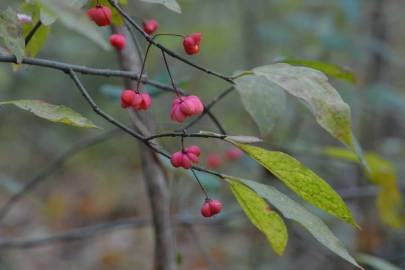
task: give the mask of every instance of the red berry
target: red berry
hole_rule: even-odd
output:
[[[143,26],[144,32],[150,35],[154,33],[157,29],[158,28],[158,24],[156,20],[152,19],[151,20],[145,21],[143,24]]]
[[[87,12],[88,17],[93,21],[99,26],[106,26],[111,25],[112,21],[112,12],[110,8],[106,6],[98,5],[97,6],[90,9]]]
[[[214,199],[209,202],[209,203],[211,210],[211,211],[213,215],[217,214],[221,212],[223,206],[221,202],[219,201],[220,200]]]
[[[236,147],[233,147],[231,148],[225,152],[225,157],[229,160],[231,161],[239,159],[243,154],[243,151]]]
[[[137,93],[133,101],[132,106],[135,110],[147,110],[151,105],[151,97],[146,93]]]
[[[210,205],[208,201],[207,201],[205,202],[204,202],[201,208],[201,213],[203,217],[209,217],[213,216],[213,213],[212,213]]]
[[[183,46],[186,53],[190,55],[198,53],[200,49],[200,45],[202,34],[200,33],[194,33],[190,35],[185,37],[183,41]]]
[[[131,107],[136,110],[147,110],[151,105],[151,101],[152,103],[150,96],[146,93],[138,93],[132,90],[128,89],[128,90],[123,91],[121,95],[121,105],[124,109],[125,108]]]
[[[201,208],[201,212],[202,216],[207,217],[211,217],[221,212],[223,206],[221,202],[219,200],[215,199],[211,199],[207,198],[203,204]]]
[[[125,47],[126,43],[126,39],[124,35],[120,34],[112,34],[110,37],[110,44],[115,47],[119,50],[121,50]]]
[[[208,155],[206,162],[207,167],[210,168],[218,168],[221,164],[221,159],[220,155],[216,154],[212,154]]]
[[[127,108],[131,106],[134,99],[136,95],[136,93],[132,90],[124,90],[121,95],[121,105],[123,108]]]

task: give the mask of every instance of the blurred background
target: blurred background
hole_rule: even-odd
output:
[[[139,152],[133,138],[119,132],[104,134],[113,127],[93,113],[69,78],[59,71],[26,65],[15,72],[10,64],[0,63],[0,100],[41,99],[53,104],[64,104],[83,114],[104,129],[100,130],[81,129],[49,122],[12,107],[0,106],[0,205],[4,204],[9,197],[61,155],[73,147],[79,148],[34,190],[19,201],[4,218],[0,226],[0,269],[151,269],[153,257],[153,235],[148,220],[150,216],[149,203],[140,173]],[[201,53],[193,57],[194,61],[226,75],[283,59],[308,59],[336,64],[352,71],[358,77],[355,85],[331,78],[332,83],[352,109],[354,132],[366,152],[378,154],[377,165],[386,164],[379,177],[395,177],[398,189],[385,196],[399,198],[405,187],[404,103],[405,33],[404,0],[244,0],[202,1],[178,0],[183,14],[176,14],[162,6],[131,0],[125,9],[138,21],[153,18],[160,22],[159,32],[187,34],[198,31],[203,33]],[[352,269],[351,265],[331,253],[296,223],[287,221],[290,236],[285,256],[276,256],[264,236],[251,225],[226,187],[214,178],[200,175],[201,180],[211,195],[224,201],[225,211],[208,222],[200,217],[199,209],[204,197],[195,180],[188,175],[167,168],[173,213],[180,222],[193,222],[192,226],[177,224],[175,228],[179,269]],[[294,99],[289,99],[286,109],[269,136],[264,138],[269,147],[284,149],[328,181],[344,198],[363,230],[357,230],[315,209],[309,209],[322,217],[353,255],[369,254],[390,262],[400,269],[405,269],[405,235],[403,229],[402,201],[398,199],[393,207],[378,196],[380,189],[372,184],[356,163],[321,154],[323,147],[341,146],[318,125],[308,110]],[[85,36],[56,21],[44,47],[37,57],[100,68],[119,68],[116,53],[112,48],[105,50]],[[220,141],[187,139],[186,144],[198,143],[203,150],[202,165],[209,154],[218,154],[222,161],[217,171],[273,184],[296,200],[301,201],[246,156],[231,162],[223,157],[230,146]],[[242,105],[236,90],[212,109],[230,134],[260,136],[258,128]],[[176,80],[189,93],[198,94],[206,103],[226,88],[227,84],[170,58],[170,64]],[[84,82],[101,107],[122,122],[129,123],[128,114],[120,108],[118,98],[123,86],[119,78],[82,76]],[[89,235],[79,235],[80,240],[70,241],[75,235],[33,247],[28,244],[13,247],[1,246],[2,240],[9,239],[27,240],[62,234],[75,228],[124,220],[129,222],[123,225],[95,232],[92,226]],[[170,131],[179,127],[169,119],[169,109],[173,95],[148,87],[148,91],[156,95],[152,109],[159,131]],[[163,83],[169,83],[159,51],[153,48],[147,63],[148,76]],[[183,55],[181,41],[173,37],[163,37],[159,40],[168,47]],[[192,131],[217,130],[208,118],[204,118]],[[178,139],[169,138],[160,142],[171,153],[181,145]],[[0,9],[10,6],[17,10],[20,1],[1,0]],[[110,29],[98,29],[107,41]],[[131,218],[141,218],[145,224],[131,223]]]

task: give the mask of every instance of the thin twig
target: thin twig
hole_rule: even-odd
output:
[[[109,122],[139,140],[143,142],[150,148],[157,153],[169,159],[170,159],[170,155],[159,149],[159,147],[155,143],[151,143],[148,138],[136,132],[132,129],[114,119],[113,117],[101,110],[89,94],[82,83],[73,70],[69,70],[69,74],[72,79],[79,90],[89,104],[96,113]],[[196,166],[191,167],[198,171],[204,172],[218,177],[222,179],[223,175],[217,172]],[[194,134],[198,137],[203,137],[202,134]],[[178,135],[173,135],[170,137],[177,136]]]
[[[42,25],[41,21],[39,20],[35,25],[33,28],[28,34],[25,39],[25,45],[26,47],[36,32]]]
[[[94,145],[103,141],[109,138],[117,132],[117,129],[113,129],[108,131],[86,139],[80,141],[63,153],[46,167],[40,171],[30,180],[21,188],[21,190],[11,196],[4,205],[0,208],[0,221],[5,217],[12,207],[14,205],[25,195],[30,192],[41,183],[49,176],[59,168],[63,163],[74,155],[90,146]]]
[[[188,133],[172,132],[168,132],[166,133],[162,133],[150,136],[144,139],[147,141],[148,141],[159,138],[170,137],[184,137],[205,138],[213,138],[223,140],[228,136],[224,134],[217,134],[219,135],[212,134],[208,134],[192,133]]]
[[[153,38],[143,31],[142,27],[137,24],[129,15],[125,13],[121,7],[114,1],[112,0],[108,0],[111,5],[125,18],[127,22],[129,22],[147,41],[151,43],[158,48],[162,50],[169,55],[195,68],[213,76],[219,78],[232,84],[234,84],[234,83],[233,79],[229,76],[224,75],[204,67],[198,65],[179,55],[163,46],[163,45],[155,41]]]
[[[207,106],[205,106],[203,113],[199,115],[199,116],[189,123],[183,128],[180,129],[188,129],[190,128],[200,121],[204,116],[206,114],[210,115],[211,114],[210,109],[218,102],[223,98],[233,91],[235,89],[233,86],[225,90],[211,101]],[[221,132],[222,134],[226,134],[225,130],[222,129]]]
[[[135,218],[126,218],[104,223],[101,223],[78,228],[71,229],[60,233],[28,239],[7,239],[0,241],[0,250],[11,249],[21,249],[34,248],[54,244],[72,241],[80,241],[95,236],[100,233],[104,233],[121,229],[142,228],[151,224],[151,220],[148,218],[133,217]],[[189,217],[180,217],[182,216],[175,217],[174,222],[180,225],[189,226],[191,224],[200,225],[216,223],[216,224],[220,224],[229,220],[227,215],[223,215],[211,220],[203,219],[199,216]],[[229,215],[235,215],[240,214],[240,212],[230,212]]]
[[[50,60],[37,58],[24,57],[21,63],[22,64],[37,66],[46,67],[59,70],[66,72],[72,70],[79,73],[87,75],[103,76],[108,77],[116,77],[129,78],[135,80],[139,80],[139,74],[135,74],[133,71],[129,71],[108,69],[102,69],[94,68],[83,66],[70,64],[57,61]],[[151,80],[144,78],[142,78],[141,82],[155,87],[161,90],[173,92],[177,92],[171,86],[164,84]],[[13,56],[0,56],[0,62],[17,63],[17,59]]]
[[[86,75],[90,75],[110,77],[116,77],[129,78],[135,80],[139,80],[139,75],[134,73],[133,71],[116,70],[108,69],[100,69],[77,65],[70,64],[57,61],[49,60],[45,59],[24,57],[21,64],[24,64],[36,66],[47,67],[52,69],[56,69],[61,71],[68,72],[71,70]],[[174,88],[168,85],[164,84],[151,80],[143,78],[141,82],[155,87],[161,90],[166,91],[172,92],[177,94],[178,92],[182,95],[187,95],[185,92],[178,88]],[[208,111],[204,111],[203,113],[207,113],[213,121],[217,126],[221,133],[225,134],[226,133],[224,129],[214,115]],[[0,56],[0,62],[13,63],[17,63],[17,59],[13,56]]]

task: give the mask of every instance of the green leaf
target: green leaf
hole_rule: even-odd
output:
[[[252,190],[240,182],[234,181],[229,181],[230,187],[239,204],[242,208],[249,219],[267,238],[271,244],[274,250],[278,255],[282,255],[285,249],[288,239],[288,234],[287,229],[283,220],[275,211],[271,210],[266,202]]]
[[[356,143],[352,131],[351,113],[350,108],[342,99],[338,93],[328,81],[327,77],[321,72],[317,70],[305,67],[297,67],[282,63],[258,67],[253,69],[254,74],[267,78],[271,83],[275,83],[290,94],[302,100],[314,115],[318,123],[333,136],[343,143],[356,153],[360,157],[362,157],[361,149]]]
[[[31,57],[35,57],[44,46],[49,34],[51,28],[42,24],[36,31],[29,42],[25,48],[25,54]],[[23,24],[23,31],[25,38],[32,31],[36,24],[40,19],[40,9],[39,5],[36,5],[28,3],[24,3],[21,7],[21,10],[25,12],[30,12],[33,22],[32,24]]]
[[[52,15],[57,17],[63,25],[70,29],[75,31],[87,37],[101,47],[106,50],[110,50],[112,48],[107,41],[103,36],[100,31],[98,27],[88,19],[85,12],[80,9],[80,4],[69,3],[69,1],[55,0],[37,0],[41,7],[41,21],[46,25],[43,20],[43,14],[47,14],[48,23],[52,22]]]
[[[339,256],[361,269],[364,269],[356,263],[353,257],[349,254],[345,248],[324,223],[322,220],[308,211],[299,204],[292,200],[272,186],[265,185],[254,181],[225,176],[225,179],[231,182],[238,182],[244,184],[270,203],[275,208],[281,212],[284,217],[296,221],[309,231],[316,239],[326,247]]]
[[[25,43],[21,28],[20,29],[19,25],[16,12],[10,8],[6,10],[0,11],[0,36],[3,41],[4,46],[16,57],[18,64],[23,60],[24,54]]]
[[[334,216],[358,227],[350,211],[340,196],[334,190],[330,185],[311,170],[307,168],[297,160],[290,156],[284,153],[276,151],[270,151],[259,147],[238,143],[228,139],[227,140],[234,144],[267,169],[285,184],[293,191],[308,202]]]
[[[86,128],[98,128],[92,122],[78,113],[67,107],[62,105],[53,105],[40,100],[15,100],[13,101],[6,101],[0,102],[0,105],[14,105],[22,109],[30,112],[41,118],[54,122],[62,123],[68,125]]]
[[[351,72],[337,65],[313,60],[307,60],[287,59],[289,60],[284,60],[279,62],[295,65],[303,66],[315,69],[320,71],[331,77],[344,80],[350,83],[355,84],[357,80],[356,76]]]
[[[394,265],[387,261],[377,257],[366,254],[358,254],[358,256],[356,256],[357,259],[360,263],[368,265],[372,267],[376,270],[400,270],[402,269]]]
[[[399,228],[405,225],[405,217],[403,214],[405,208],[402,195],[397,185],[397,175],[395,167],[391,163],[375,153],[366,152],[364,157],[369,166],[369,170],[364,170],[365,175],[370,182],[379,186],[380,189],[377,198],[377,207],[380,217],[385,224],[394,228]],[[351,152],[345,149],[332,147],[328,147],[322,151],[329,156],[336,158],[347,160],[352,162],[359,163],[359,158]]]
[[[144,2],[152,3],[156,3],[164,5],[167,8],[175,12],[180,13],[181,13],[181,9],[179,4],[178,4],[176,0],[141,0]]]
[[[283,112],[286,104],[286,96],[283,90],[279,87],[271,83],[265,78],[262,76],[257,76],[246,76],[240,77],[235,80],[235,85],[241,97],[242,103],[247,111],[255,121],[259,128],[263,136],[268,135]]]

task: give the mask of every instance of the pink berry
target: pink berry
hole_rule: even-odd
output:
[[[146,93],[139,93],[129,89],[122,92],[121,97],[121,105],[124,109],[125,108],[131,107],[136,110],[147,110],[151,105],[151,101],[152,103],[150,96]]]
[[[187,117],[200,114],[204,111],[204,106],[199,97],[195,96],[180,96],[175,99],[172,103],[171,114],[170,112],[171,119],[180,123],[182,123],[185,119]]]
[[[178,167],[182,166],[183,153],[181,152],[175,152],[171,157],[171,164],[175,167],[177,168]]]
[[[121,50],[125,47],[126,43],[126,39],[124,35],[120,34],[112,34],[110,37],[110,44],[115,47],[119,50]]]
[[[186,147],[186,152],[188,153],[192,153],[197,156],[199,156],[201,152],[201,151],[200,147],[193,145],[195,146],[191,146],[187,148]]]
[[[211,211],[213,215],[217,214],[221,212],[223,206],[221,202],[220,201],[216,199],[212,199],[209,203]]]
[[[110,8],[106,6],[98,5],[96,7],[90,8],[87,12],[88,17],[93,21],[99,26],[106,26],[111,25],[112,21],[112,12]]]
[[[204,110],[204,106],[199,97],[197,96],[188,96],[187,99],[188,101],[192,101],[192,102],[194,105],[194,110],[193,114],[196,115],[201,114]]]
[[[214,168],[212,169],[218,168],[221,164],[221,159],[220,155],[216,154],[209,154],[206,160],[206,164],[208,168]]]
[[[123,108],[127,108],[131,106],[134,98],[135,98],[136,94],[133,90],[124,90],[121,95],[121,105]]]
[[[191,152],[184,151],[179,151],[172,154],[171,159],[171,163],[175,168],[181,167],[185,169],[189,169],[193,166],[193,162],[195,164],[199,162],[199,160],[198,156]]]
[[[143,26],[144,32],[148,34],[149,35],[153,34],[157,29],[158,28],[158,24],[156,20],[152,19],[150,20],[148,20],[143,23]]]
[[[243,155],[243,151],[236,147],[233,147],[231,148],[225,152],[225,157],[229,160],[231,161],[239,159]]]
[[[200,45],[202,33],[194,33],[190,35],[185,37],[183,41],[183,47],[186,53],[190,55],[198,53],[200,49]]]
[[[201,213],[203,217],[209,217],[213,216],[209,202],[205,201],[207,202],[204,202],[201,208]]]

